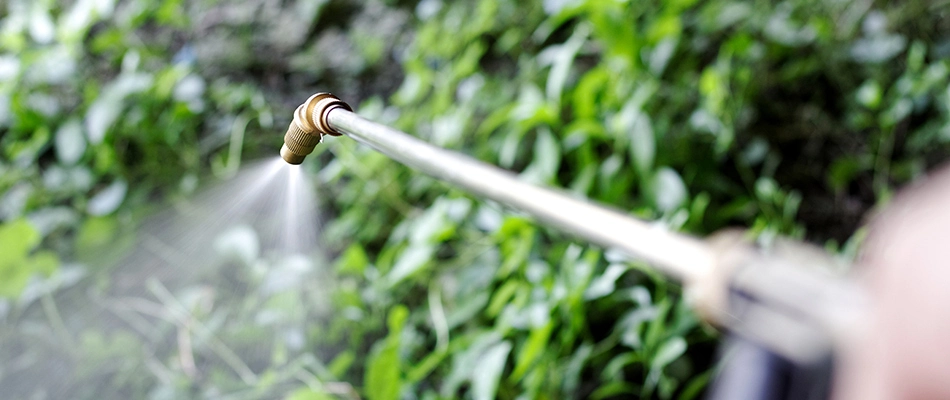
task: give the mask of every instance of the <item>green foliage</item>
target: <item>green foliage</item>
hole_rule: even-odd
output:
[[[50,251],[34,251],[39,244],[41,238],[38,232],[25,219],[19,219],[0,225],[0,241],[3,245],[4,250],[0,255],[0,296],[11,297],[18,295],[25,287],[30,277],[36,274],[50,275],[57,267],[60,261],[56,254]]]
[[[377,343],[367,362],[367,371],[365,379],[366,385],[366,397],[371,400],[394,400],[400,397],[402,367],[399,359],[400,336],[409,312],[406,308],[397,306],[390,311],[388,319],[389,334],[382,342]]]
[[[541,226],[517,212],[449,188],[346,138],[327,139],[307,165],[327,213],[319,241],[329,261],[314,256],[312,270],[256,251],[217,255],[207,275],[182,276],[177,287],[166,287],[145,273],[130,280],[148,295],[115,298],[130,283],[112,279],[109,266],[142,238],[132,231],[155,198],[180,199],[206,186],[202,176],[233,176],[246,158],[275,152],[291,109],[311,92],[332,89],[365,116],[515,172],[525,181],[560,187],[670,229],[704,235],[730,225],[746,226],[764,242],[778,235],[812,239],[852,256],[863,234],[851,236],[865,211],[946,157],[950,137],[949,46],[939,33],[949,28],[940,6],[804,0],[777,3],[724,0],[628,1],[281,1],[81,0],[64,2],[19,0],[0,8],[0,284],[3,354],[21,348],[38,364],[63,358],[87,371],[66,384],[73,398],[435,398],[698,398],[711,378],[716,333],[693,316],[677,287],[639,262]],[[117,330],[115,321],[79,329],[81,316],[58,312],[72,291],[82,291],[111,311],[132,309],[146,316],[121,320],[132,330]],[[260,249],[264,233],[243,229],[216,237],[236,249]],[[15,381],[16,373],[0,368],[0,383]]]
[[[154,2],[101,0],[68,2],[60,5],[50,1],[14,1],[4,7],[4,29],[0,37],[3,83],[0,87],[0,171],[11,171],[0,180],[0,192],[4,193],[0,221],[27,217],[36,224],[41,238],[53,248],[70,249],[82,261],[114,244],[118,228],[129,228],[129,210],[121,207],[127,200],[139,205],[153,195],[193,192],[195,177],[210,158],[222,176],[234,172],[239,165],[243,131],[228,126],[214,127],[212,122],[256,118],[263,126],[270,127],[269,113],[259,90],[221,80],[200,76],[188,56],[169,54],[165,47],[168,35],[191,23],[181,1]],[[220,144],[231,138],[237,145],[225,152],[219,150]],[[139,32],[154,27],[153,34],[142,36]],[[125,218],[107,217],[124,210]],[[171,63],[173,56],[183,60]]]
[[[801,1],[781,3],[572,1],[519,4],[496,0],[442,4],[436,13],[422,15],[416,37],[403,59],[406,76],[388,108],[375,98],[359,107],[362,114],[514,171],[527,181],[562,187],[676,229],[705,234],[734,223],[748,228],[764,242],[777,235],[803,237],[847,239],[864,209],[887,198],[894,185],[914,178],[947,151],[947,141],[932,131],[950,126],[943,110],[947,63],[917,33],[888,28],[911,11],[855,9],[844,3]],[[345,173],[324,177],[341,212],[330,231],[354,220],[392,220],[394,229],[371,240],[379,256],[365,267],[366,288],[377,288],[376,276],[394,291],[385,296],[364,296],[366,309],[386,309],[391,304],[415,304],[406,333],[426,339],[402,344],[403,362],[423,365],[424,381],[408,380],[416,396],[526,397],[616,397],[695,398],[709,379],[709,346],[713,336],[689,313],[673,288],[636,263],[577,247],[570,240],[496,206],[472,202],[430,180],[414,176],[403,186],[390,186],[411,174],[392,162],[348,162],[345,152],[371,158],[369,150],[334,141],[330,150],[338,157],[323,168]],[[904,138],[927,134],[929,147],[906,148],[894,138],[897,124]],[[422,209],[399,204],[386,211],[353,206],[353,201],[392,205],[394,196]],[[429,366],[447,348],[451,365]],[[924,31],[941,22],[930,19],[919,24]],[[842,204],[857,201],[865,206],[849,211]],[[437,219],[433,214],[454,208],[459,211]]]

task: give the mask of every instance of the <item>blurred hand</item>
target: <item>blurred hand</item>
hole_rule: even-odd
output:
[[[913,399],[950,399],[950,168],[945,168],[929,178],[906,189],[871,222],[869,236],[858,264],[858,273],[869,294],[871,306],[867,325],[859,328],[856,340],[849,342],[841,355],[834,396],[838,400]]]

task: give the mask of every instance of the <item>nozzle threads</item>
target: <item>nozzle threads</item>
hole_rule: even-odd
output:
[[[348,111],[352,111],[349,105],[329,93],[316,93],[297,108],[294,114],[294,118],[289,127],[284,137],[284,143],[280,152],[282,158],[290,164],[300,164],[322,140],[323,135],[340,136],[338,132],[329,125],[326,118],[329,112],[335,109],[340,108]]]
[[[314,131],[307,132],[298,125],[296,119],[290,124],[284,138],[284,143],[288,150],[300,155],[304,156],[308,155],[312,152],[316,145],[322,141],[322,137],[319,132]]]

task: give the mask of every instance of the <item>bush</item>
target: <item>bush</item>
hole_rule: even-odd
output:
[[[100,373],[68,378],[78,397],[101,397],[103,380],[116,397],[168,397],[221,396],[313,398],[363,396],[370,399],[468,397],[616,397],[695,398],[710,379],[716,332],[696,319],[680,296],[680,289],[641,263],[535,224],[523,215],[440,184],[343,137],[326,141],[307,165],[327,215],[314,261],[319,266],[280,294],[263,291],[267,277],[287,269],[262,253],[241,261],[214,259],[200,282],[182,278],[164,291],[153,283],[139,296],[172,311],[179,302],[204,332],[175,318],[153,322],[154,334],[97,326],[57,326],[56,309],[77,286],[118,294],[125,269],[102,269],[104,255],[136,246],[130,231],[156,198],[181,199],[208,185],[205,175],[233,176],[244,159],[275,152],[291,110],[311,92],[330,89],[355,106],[360,114],[516,172],[527,181],[560,187],[677,230],[704,235],[730,225],[748,227],[762,242],[779,235],[810,239],[848,257],[855,253],[862,214],[889,199],[894,187],[918,177],[946,157],[950,137],[948,75],[945,9],[924,4],[797,0],[784,2],[695,1],[643,2],[577,0],[520,3],[510,0],[387,2],[274,2],[80,1],[72,3],[14,2],[3,13],[0,106],[0,246],[5,344],[4,359],[34,359],[33,368],[61,355],[36,343],[78,343],[66,359]],[[179,368],[182,330],[195,335],[194,353],[202,375]],[[205,287],[217,288],[213,307],[199,301]],[[247,371],[219,359],[229,351],[246,364]],[[279,325],[260,322],[264,311],[282,315]],[[17,371],[0,373],[0,383],[13,388]],[[232,279],[244,288],[230,294]],[[325,298],[312,288],[329,288]]]

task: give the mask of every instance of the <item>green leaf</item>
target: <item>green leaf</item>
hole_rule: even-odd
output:
[[[26,286],[31,276],[35,274],[50,275],[59,265],[59,260],[55,253],[48,251],[41,251],[31,256],[30,254],[41,241],[40,233],[28,222],[24,219],[19,219],[0,225],[0,246],[3,250],[0,254],[0,297],[18,297]]]
[[[535,243],[535,228],[526,218],[510,216],[505,218],[501,226],[496,235],[496,239],[499,243],[503,257],[502,264],[497,274],[501,277],[506,277],[526,263],[529,255]]]
[[[335,398],[325,392],[320,390],[316,390],[308,388],[302,388],[293,392],[284,399],[287,400],[334,400]]]
[[[350,350],[340,352],[327,366],[327,371],[333,376],[338,378],[343,377],[356,360],[356,356],[354,352]]]
[[[681,337],[677,336],[669,339],[658,349],[651,361],[651,369],[660,370],[670,363],[684,354],[687,348],[687,342]]]
[[[496,290],[494,292],[491,300],[485,312],[486,315],[490,317],[497,317],[505,306],[509,303],[509,301],[522,286],[521,281],[515,280],[509,280]]]
[[[594,346],[589,343],[584,343],[574,352],[565,368],[563,384],[564,393],[568,396],[574,396],[576,391],[581,385],[584,366],[594,349]]]
[[[590,395],[590,398],[597,400],[601,399],[624,398],[638,398],[635,395],[636,391],[636,387],[628,383],[622,382],[615,381],[608,383],[601,386]]]
[[[555,325],[555,321],[551,320],[544,326],[533,328],[527,340],[522,347],[518,355],[518,360],[514,370],[511,375],[512,381],[518,381],[524,376],[541,356],[549,344],[549,339]]]
[[[401,389],[400,372],[400,366],[398,350],[398,342],[385,341],[383,346],[371,355],[367,362],[367,371],[365,377],[365,390],[366,398],[370,400],[397,400]]]
[[[13,160],[19,164],[24,165],[28,164],[36,160],[50,140],[51,134],[49,127],[44,125],[37,128],[29,138],[30,139],[12,142],[5,149],[9,159]]]
[[[700,78],[699,89],[702,95],[705,96],[706,104],[710,112],[717,116],[719,115],[728,92],[726,80],[715,66],[710,66],[703,71]]]
[[[49,276],[59,267],[60,261],[57,255],[51,251],[37,251],[33,256],[28,259],[28,265],[30,271],[39,273],[45,276]]]
[[[0,225],[0,246],[4,251],[0,252],[0,265],[20,260],[26,257],[29,252],[38,245],[41,239],[39,232],[25,219],[22,218]]]
[[[663,167],[658,170],[651,183],[651,189],[654,203],[659,211],[664,212],[673,211],[686,203],[688,194],[686,186],[679,174],[674,170],[668,167]]]
[[[873,80],[867,80],[856,92],[856,99],[861,105],[869,109],[874,110],[880,106],[883,93],[879,83]]]
[[[97,217],[87,219],[80,228],[76,241],[76,245],[78,249],[89,248],[94,248],[109,245],[117,234],[118,224],[115,218],[109,217]]]
[[[611,80],[610,70],[602,66],[598,66],[585,73],[581,78],[575,88],[572,101],[575,117],[575,121],[585,119],[596,119],[598,107],[598,95]]]
[[[408,308],[402,305],[395,305],[388,315],[387,324],[389,331],[389,339],[398,340],[399,335],[404,326],[409,314]]]
[[[369,264],[369,260],[362,246],[358,243],[353,243],[341,254],[336,263],[336,271],[342,275],[351,275],[362,276],[366,268]]]
[[[564,44],[551,48],[546,49],[539,58],[543,57],[543,53],[554,52],[551,69],[547,79],[546,90],[547,99],[558,104],[561,100],[562,93],[575,57],[581,47],[585,42],[590,32],[587,25],[580,25],[575,29],[573,34]]]
[[[392,286],[397,284],[406,278],[417,272],[427,265],[434,255],[436,248],[434,245],[422,243],[414,243],[404,250],[398,257],[391,271],[388,276],[388,283]]]
[[[711,369],[703,373],[692,378],[686,385],[679,395],[678,400],[692,400],[698,398],[713,376],[714,369]]]
[[[103,216],[113,213],[120,206],[126,195],[128,188],[128,184],[123,180],[117,180],[100,191],[88,201],[86,210],[90,214],[96,216]]]
[[[540,184],[550,182],[555,176],[561,161],[561,150],[550,129],[545,127],[538,130],[537,139],[535,143],[532,162],[520,176],[525,181]]]
[[[397,305],[390,311],[387,322],[389,333],[387,337],[374,346],[374,350],[367,361],[367,367],[364,379],[366,396],[370,400],[395,400],[399,398],[402,384],[401,372],[402,368],[399,354],[400,338],[403,327],[409,314],[408,310],[405,306]]]
[[[55,137],[55,148],[58,159],[65,165],[73,165],[81,158],[86,149],[87,145],[85,138],[82,131],[82,125],[76,118],[68,121],[57,130]]]
[[[0,296],[5,297],[17,297],[25,287],[28,282],[30,276],[30,272],[24,260],[20,260],[16,262],[0,264]]]
[[[639,110],[639,105],[628,104],[621,112],[621,120],[620,124],[629,132],[630,142],[630,157],[640,176],[649,176],[652,170],[656,153],[656,141],[650,117]]]
[[[446,351],[438,351],[429,354],[409,371],[406,378],[409,383],[417,383],[427,376],[441,364],[450,353]]]
[[[608,380],[616,380],[622,377],[622,372],[627,365],[642,363],[642,359],[636,352],[628,351],[615,355],[606,365],[602,367],[600,374],[603,379]]]
[[[506,363],[507,357],[510,352],[512,347],[509,342],[505,341],[496,344],[487,349],[478,360],[472,376],[472,395],[475,400],[487,400],[497,398],[497,388]]]
[[[684,354],[688,348],[686,340],[679,336],[675,336],[664,342],[656,352],[650,361],[650,370],[645,387],[648,392],[653,390],[661,380],[663,369],[669,364]]]
[[[616,280],[628,270],[628,268],[625,264],[613,263],[615,264],[610,264],[602,275],[594,279],[584,292],[584,298],[587,300],[592,300],[603,297],[614,292]]]

